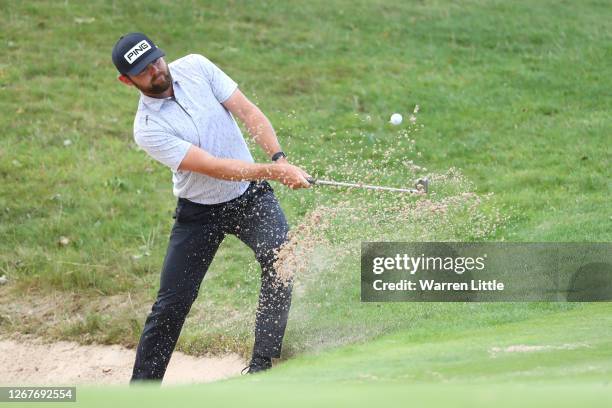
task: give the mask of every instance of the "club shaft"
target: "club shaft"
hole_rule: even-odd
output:
[[[343,187],[360,188],[381,191],[403,192],[412,193],[420,193],[420,190],[414,189],[409,189],[389,187],[370,185],[363,184],[359,183],[341,182],[336,181],[325,180],[315,179],[313,184],[334,186]]]

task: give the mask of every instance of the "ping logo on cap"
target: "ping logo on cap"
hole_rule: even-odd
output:
[[[137,44],[128,51],[124,56],[127,62],[131,64],[152,47],[146,40],[143,40]]]

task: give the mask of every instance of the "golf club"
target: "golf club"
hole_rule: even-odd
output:
[[[414,193],[419,194],[423,193],[428,194],[428,179],[424,178],[418,179],[415,183],[415,189],[399,188],[381,186],[369,185],[358,183],[343,182],[317,179],[312,178],[308,178],[307,181],[313,185],[322,185],[342,187],[359,188],[381,191],[401,192],[408,193]]]

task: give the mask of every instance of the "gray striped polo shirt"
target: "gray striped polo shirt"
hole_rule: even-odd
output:
[[[191,145],[198,146],[216,157],[238,159],[253,163],[253,159],[249,151],[240,129],[230,112],[222,105],[237,88],[237,84],[219,68],[202,55],[190,54],[169,64],[169,69],[173,78],[174,98],[159,99],[149,97],[141,93],[139,104],[134,123],[134,138],[136,143],[152,157],[172,169],[173,191],[175,196],[182,197],[201,204],[215,204],[231,200],[241,195],[249,185],[248,181],[236,182],[216,179],[200,173],[177,170]]]

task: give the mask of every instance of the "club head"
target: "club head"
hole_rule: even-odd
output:
[[[417,180],[415,184],[415,188],[420,191],[423,191],[426,195],[428,192],[428,179],[429,178],[425,177]]]

